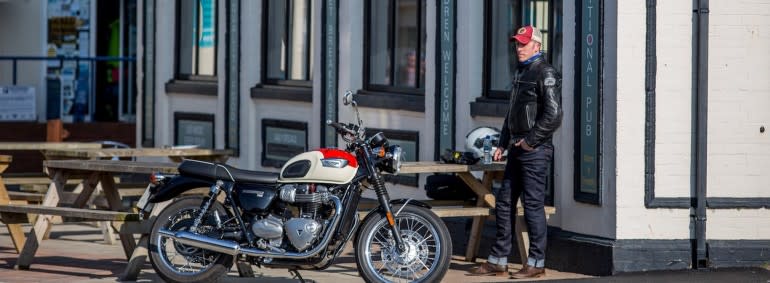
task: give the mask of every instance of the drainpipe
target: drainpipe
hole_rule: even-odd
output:
[[[693,85],[695,89],[694,99],[697,109],[694,114],[696,126],[695,131],[695,146],[696,150],[695,157],[695,189],[696,193],[695,210],[695,239],[693,268],[708,268],[708,257],[706,243],[706,222],[707,156],[707,117],[708,95],[708,52],[709,0],[693,0],[693,56],[695,60],[693,67]]]

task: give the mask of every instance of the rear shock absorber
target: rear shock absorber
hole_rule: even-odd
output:
[[[190,227],[190,231],[197,234],[198,227],[202,221],[203,217],[204,217],[211,205],[217,199],[218,195],[221,191],[223,184],[222,180],[218,180],[215,184],[211,186],[208,196],[202,203],[198,214],[195,219],[192,226]]]

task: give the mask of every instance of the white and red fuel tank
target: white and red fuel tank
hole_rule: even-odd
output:
[[[355,176],[359,165],[354,155],[343,150],[326,148],[303,153],[293,157],[283,166],[278,183],[319,183],[342,184],[349,183]]]

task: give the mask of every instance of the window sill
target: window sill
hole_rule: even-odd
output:
[[[398,93],[375,92],[364,90],[359,90],[358,94],[355,98],[358,106],[374,108],[389,109],[410,111],[417,112],[425,112],[425,102],[424,95],[414,95]]]
[[[207,81],[181,80],[172,80],[167,82],[165,86],[166,93],[175,93],[192,94],[212,96],[218,96],[218,86],[217,82]]]
[[[474,101],[470,103],[470,111],[472,117],[480,116],[495,117],[502,117],[504,118],[507,113],[509,107],[508,100],[502,99],[492,99],[484,97],[479,97]]]
[[[302,87],[275,86],[271,85],[264,85],[260,84],[250,89],[251,97],[255,99],[272,99],[294,101],[313,103],[312,91],[312,88]]]

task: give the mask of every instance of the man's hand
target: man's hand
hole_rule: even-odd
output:
[[[493,161],[501,161],[502,159],[503,149],[499,147],[497,147],[493,155]]]
[[[515,145],[515,146],[520,147],[526,151],[530,151],[535,150],[524,140],[526,139],[520,139]]]

